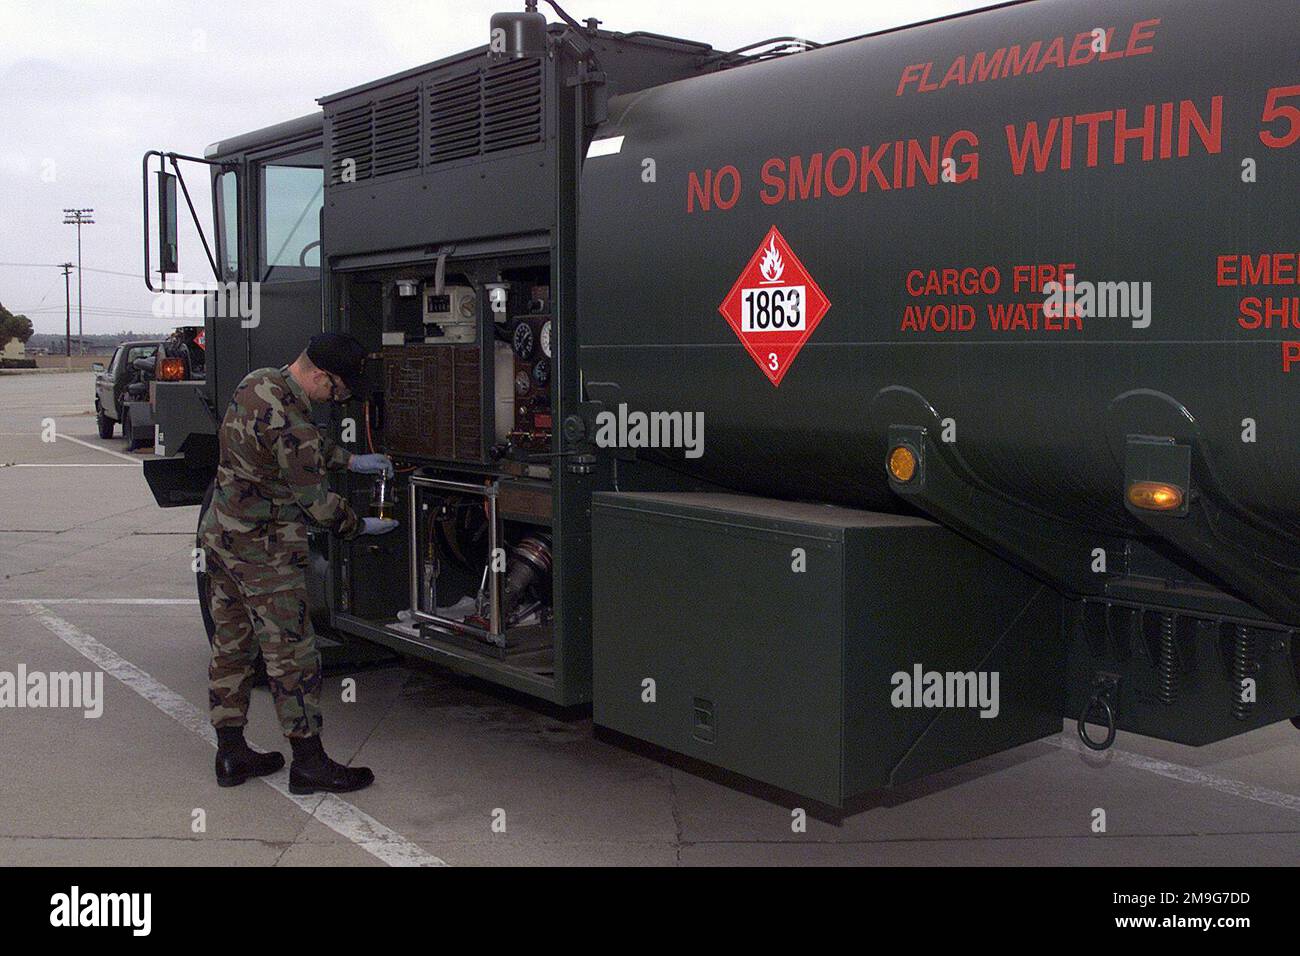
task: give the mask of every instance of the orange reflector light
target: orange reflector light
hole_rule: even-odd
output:
[[[1131,485],[1128,490],[1128,500],[1135,507],[1147,510],[1162,511],[1172,511],[1182,507],[1184,499],[1183,489],[1170,484],[1151,481],[1139,481]]]
[[[158,379],[164,381],[183,381],[185,377],[185,366],[184,359],[175,357],[160,359],[158,374]]]
[[[905,483],[911,480],[915,476],[917,465],[915,453],[908,447],[901,445],[895,447],[890,453],[887,464],[888,469],[892,477],[898,482]]]

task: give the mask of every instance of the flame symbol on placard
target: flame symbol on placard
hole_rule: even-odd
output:
[[[783,260],[775,246],[775,236],[772,236],[769,247],[765,251],[760,264],[760,270],[764,279],[768,282],[774,283],[780,281],[785,267]]]

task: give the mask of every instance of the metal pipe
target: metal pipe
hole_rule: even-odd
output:
[[[417,517],[417,487],[413,480],[409,487],[409,507],[408,511],[409,521],[408,535],[409,553],[409,592],[412,614],[418,617],[419,613],[419,584],[418,577],[419,569],[418,552]]]
[[[496,495],[491,495],[488,500],[489,509],[489,621],[491,632],[494,637],[503,637],[500,602],[500,577],[502,572],[496,569],[496,557],[498,552],[499,540]]]
[[[482,485],[473,483],[423,477],[418,475],[412,475],[410,479],[412,483],[447,490],[459,491],[494,498],[498,495],[498,487],[494,484],[488,484]]]

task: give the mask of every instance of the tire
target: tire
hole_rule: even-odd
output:
[[[195,575],[200,611],[210,649],[214,641],[216,627],[210,608],[211,591],[210,578],[205,570],[199,570]],[[215,491],[215,480],[209,485],[200,508],[195,544],[196,548],[202,548],[197,532],[210,505]],[[255,673],[254,686],[260,686],[266,683],[265,663],[259,648],[254,663]]]
[[[196,583],[201,616],[210,649],[214,641],[216,625],[211,613],[210,604],[211,589],[209,575],[204,571],[198,571],[196,575]]]
[[[210,607],[210,581],[206,570],[198,570],[195,574],[200,610],[210,648],[215,635],[215,622],[212,617]],[[199,534],[200,529],[215,492],[215,477],[205,492],[200,509],[196,529],[195,548],[201,551],[202,545]]]
[[[109,439],[113,437],[115,422],[107,416],[98,400],[95,407],[96,411],[96,420],[100,439]]]
[[[124,410],[121,420],[122,432],[126,442],[126,450],[129,452],[134,450],[138,447],[138,443],[134,437],[129,410]]]
[[[131,422],[131,417],[129,409],[124,409],[122,419],[123,436],[126,440],[126,449],[128,452],[147,447],[152,445],[152,439],[139,439],[135,436],[134,429]]]

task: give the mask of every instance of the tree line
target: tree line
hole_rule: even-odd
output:
[[[34,327],[32,322],[26,315],[13,313],[0,303],[0,352],[6,347],[10,341],[16,339],[25,344],[34,333]]]

